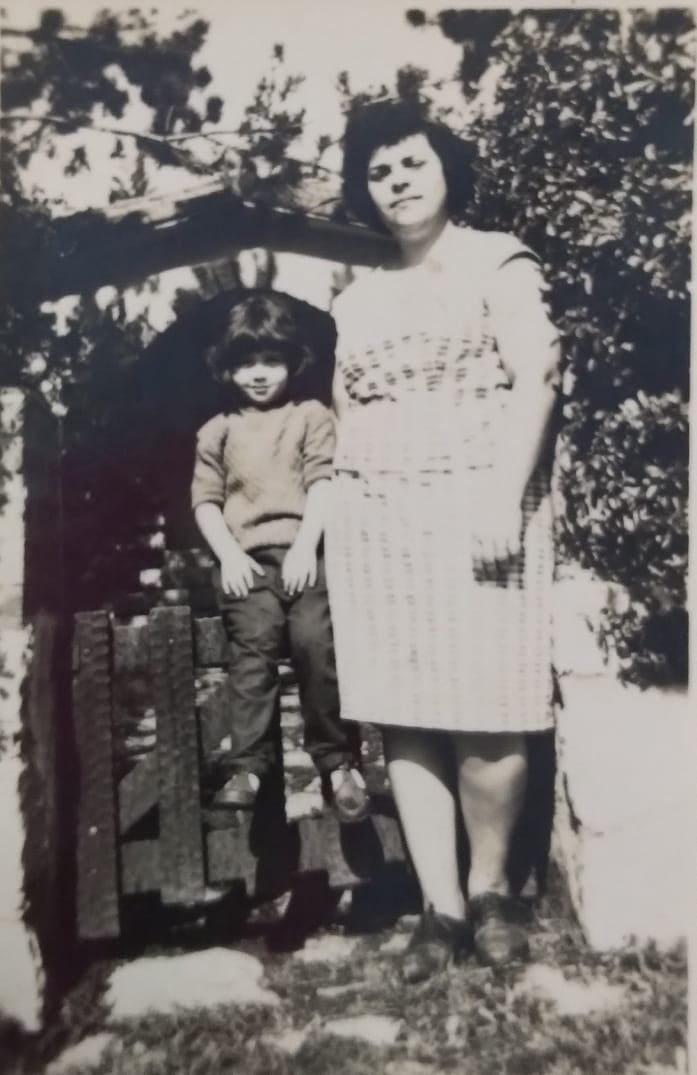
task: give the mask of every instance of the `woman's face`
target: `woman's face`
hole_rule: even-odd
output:
[[[441,227],[447,215],[447,186],[440,159],[423,133],[416,133],[393,145],[379,147],[373,154],[368,165],[367,188],[385,226],[397,237],[422,236]]]

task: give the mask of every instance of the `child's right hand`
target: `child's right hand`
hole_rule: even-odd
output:
[[[264,569],[250,556],[239,547],[233,547],[226,551],[221,560],[221,582],[224,593],[239,597],[246,597],[254,584],[254,574],[265,575]]]

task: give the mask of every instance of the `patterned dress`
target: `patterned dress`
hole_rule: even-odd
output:
[[[339,423],[332,510],[326,532],[326,555],[343,717],[372,723],[460,731],[536,731],[552,724],[551,596],[553,557],[548,473],[539,466],[525,493],[523,551],[510,567],[485,577],[475,574],[472,557],[472,525],[490,491],[497,438],[505,436],[506,407],[511,383],[501,362],[498,317],[503,309],[507,326],[519,310],[520,329],[540,340],[540,361],[549,361],[549,345],[556,336],[542,301],[541,280],[534,255],[510,235],[447,226],[423,263],[413,268],[374,271],[354,281],[336,301],[334,312],[339,332],[337,371],[349,403]]]

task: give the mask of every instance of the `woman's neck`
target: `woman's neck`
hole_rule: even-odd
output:
[[[449,226],[448,217],[443,217],[422,232],[411,234],[403,234],[396,237],[400,247],[402,264],[407,267],[417,265],[423,262],[427,257],[444,232]]]

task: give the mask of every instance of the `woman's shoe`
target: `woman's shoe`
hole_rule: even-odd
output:
[[[502,966],[511,962],[527,960],[529,953],[527,932],[520,922],[515,899],[495,892],[486,892],[480,895],[472,897],[469,902],[469,918],[471,923],[474,951],[480,963],[489,966]]]
[[[228,809],[244,809],[251,810],[255,804],[260,784],[260,779],[255,773],[245,772],[238,772],[233,775],[214,796],[213,805],[217,807],[224,807]]]
[[[402,976],[407,983],[416,983],[422,981],[443,970],[451,963],[456,961],[466,953],[469,947],[469,933],[466,921],[435,912],[432,906],[428,906],[423,913],[414,933],[411,938],[402,960]]]

